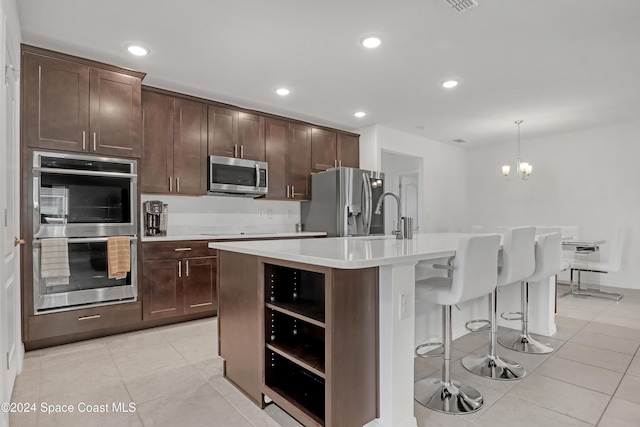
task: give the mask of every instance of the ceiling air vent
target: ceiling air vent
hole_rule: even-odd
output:
[[[447,3],[452,6],[451,7],[457,11],[457,12],[462,13],[477,6],[479,4],[474,0],[447,0]]]

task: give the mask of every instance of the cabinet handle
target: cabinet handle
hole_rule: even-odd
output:
[[[182,248],[175,248],[174,251],[178,252],[185,251],[189,251],[193,249],[190,247],[184,247]]]
[[[334,167],[337,167],[337,160],[334,159]]]
[[[293,184],[291,187],[291,198],[295,198],[295,192]]]
[[[96,319],[101,317],[101,315],[99,314],[94,314],[96,315],[91,315],[78,317],[78,319],[79,321],[84,320]]]
[[[290,187],[288,184],[286,187],[286,198],[289,198],[290,191]]]
[[[238,155],[237,144],[234,144],[234,155],[233,155],[234,157],[238,157]]]
[[[179,266],[178,277],[181,278],[182,278],[182,266],[181,261],[178,261],[178,268]]]
[[[186,260],[186,275],[188,278],[189,274],[189,262],[190,261]]]
[[[179,193],[180,191],[180,184],[179,177],[176,177],[176,192]]]
[[[82,149],[85,150],[86,150],[86,131],[82,131]]]
[[[96,132],[93,132],[93,151],[96,151],[97,150],[96,139]]]
[[[169,176],[169,192],[173,192],[173,188],[172,185],[173,181],[173,177],[171,176]]]
[[[341,160],[338,161],[338,166],[341,167]]]
[[[240,147],[240,158],[244,158],[244,146],[243,143]]]

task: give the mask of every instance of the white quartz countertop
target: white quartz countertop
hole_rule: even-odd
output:
[[[268,239],[291,238],[319,237],[326,236],[326,232],[241,232],[217,233],[214,232],[210,233],[186,234],[177,235],[157,236],[142,236],[140,241],[145,242],[180,241],[185,240],[231,240],[254,239]]]
[[[209,248],[252,255],[342,269],[353,269],[395,264],[447,257],[454,254],[460,238],[470,234],[456,233],[426,233],[413,235],[413,239],[398,240],[393,236],[374,236],[335,238],[232,242],[209,242]]]

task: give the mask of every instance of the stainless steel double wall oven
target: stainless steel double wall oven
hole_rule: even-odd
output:
[[[137,161],[131,160],[37,151],[33,155],[32,173],[33,191],[33,280],[34,313],[38,314],[84,307],[92,305],[135,301],[137,297]],[[68,237],[68,251],[70,272],[69,285],[47,286],[45,279],[41,277],[41,243],[44,238]],[[131,270],[124,279],[108,279],[107,240],[110,236],[130,236]]]

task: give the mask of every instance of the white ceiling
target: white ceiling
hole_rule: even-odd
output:
[[[466,147],[516,140],[516,119],[522,119],[522,140],[562,132],[590,128],[640,119],[640,0],[477,0],[480,6],[461,14],[454,11],[445,0],[112,0],[17,0],[24,42],[147,72],[142,83],[352,131],[376,123],[444,142],[462,138]],[[132,57],[125,49],[126,42],[143,42],[152,52],[144,58]],[[363,35],[374,33],[383,36],[383,46],[372,51],[358,44]],[[444,90],[439,83],[454,76],[462,81],[456,89]],[[289,87],[293,92],[284,99],[272,91],[280,85]],[[352,116],[359,109],[369,114],[361,120]]]

